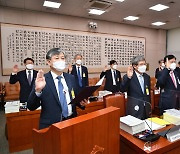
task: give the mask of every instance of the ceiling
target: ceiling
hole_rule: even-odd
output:
[[[52,9],[44,7],[43,8],[43,4],[44,0],[0,0],[0,6],[3,7],[9,7],[22,9],[27,10],[29,10],[47,12],[68,15],[82,17],[100,20],[122,23],[140,26],[145,27],[161,29],[166,29],[166,30],[175,28],[180,27],[180,0],[125,0],[125,1],[121,3],[114,0],[103,0],[105,1],[109,1],[113,2],[109,10],[103,14],[99,16],[95,15],[89,15],[88,12],[87,7],[86,7],[90,0],[58,0],[62,3],[59,9]],[[161,4],[169,6],[169,8],[160,12],[151,10],[148,8],[157,4]],[[122,19],[130,15],[137,16],[141,18],[137,20],[132,22],[133,21],[126,21]],[[166,22],[166,24],[162,26],[158,27],[156,26],[152,26],[151,23],[157,21]]]

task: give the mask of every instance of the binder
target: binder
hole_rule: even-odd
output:
[[[80,93],[76,96],[75,97],[69,104],[73,104],[78,103],[85,99],[89,99],[87,98],[90,97],[94,91],[95,92],[101,85],[97,85],[95,86],[88,86],[83,88]]]

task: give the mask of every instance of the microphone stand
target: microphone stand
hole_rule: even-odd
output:
[[[144,101],[144,111],[145,119],[144,120],[147,125],[149,128],[151,132],[151,134],[150,134],[146,137],[146,141],[152,142],[157,140],[161,137],[160,136],[159,134],[154,134],[153,129],[152,131],[152,127],[151,129],[152,125],[152,121],[151,121],[151,128],[149,125],[146,120],[147,116],[146,109],[146,103],[148,103],[150,105],[151,109],[151,119],[152,117],[152,108],[149,102]]]

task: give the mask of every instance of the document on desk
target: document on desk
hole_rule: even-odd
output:
[[[163,114],[163,119],[175,125],[180,125],[180,110],[174,109],[168,109],[170,110],[165,110],[165,112]]]
[[[144,121],[130,115],[126,115],[128,116],[120,117],[120,128],[125,131],[133,135],[140,132],[145,130],[145,125]]]
[[[19,112],[19,105],[20,101],[12,101],[10,102],[6,102],[5,106],[4,104],[5,110],[6,115],[8,113]]]
[[[161,119],[157,117],[152,117],[154,118],[149,118],[147,119],[153,122],[162,126],[163,126],[167,125],[172,124],[167,121],[163,119]]]
[[[165,127],[167,125],[160,125],[153,122],[147,119],[146,118],[145,127],[146,129],[150,130],[151,127],[151,130],[157,130]],[[150,128],[149,129],[149,127],[150,127]]]

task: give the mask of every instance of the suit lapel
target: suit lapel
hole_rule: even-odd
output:
[[[48,85],[52,92],[59,105],[60,105],[60,103],[57,92],[55,84],[52,76],[50,72],[49,71],[46,75],[46,84]]]
[[[24,70],[23,73],[23,78],[24,78],[26,83],[28,84],[26,85],[29,85],[28,78],[27,80],[26,70]]]
[[[63,75],[65,79],[66,83],[68,87],[69,94],[71,101],[72,99],[71,91],[72,89],[71,80],[72,79],[68,78],[68,74],[64,73],[63,74]]]

